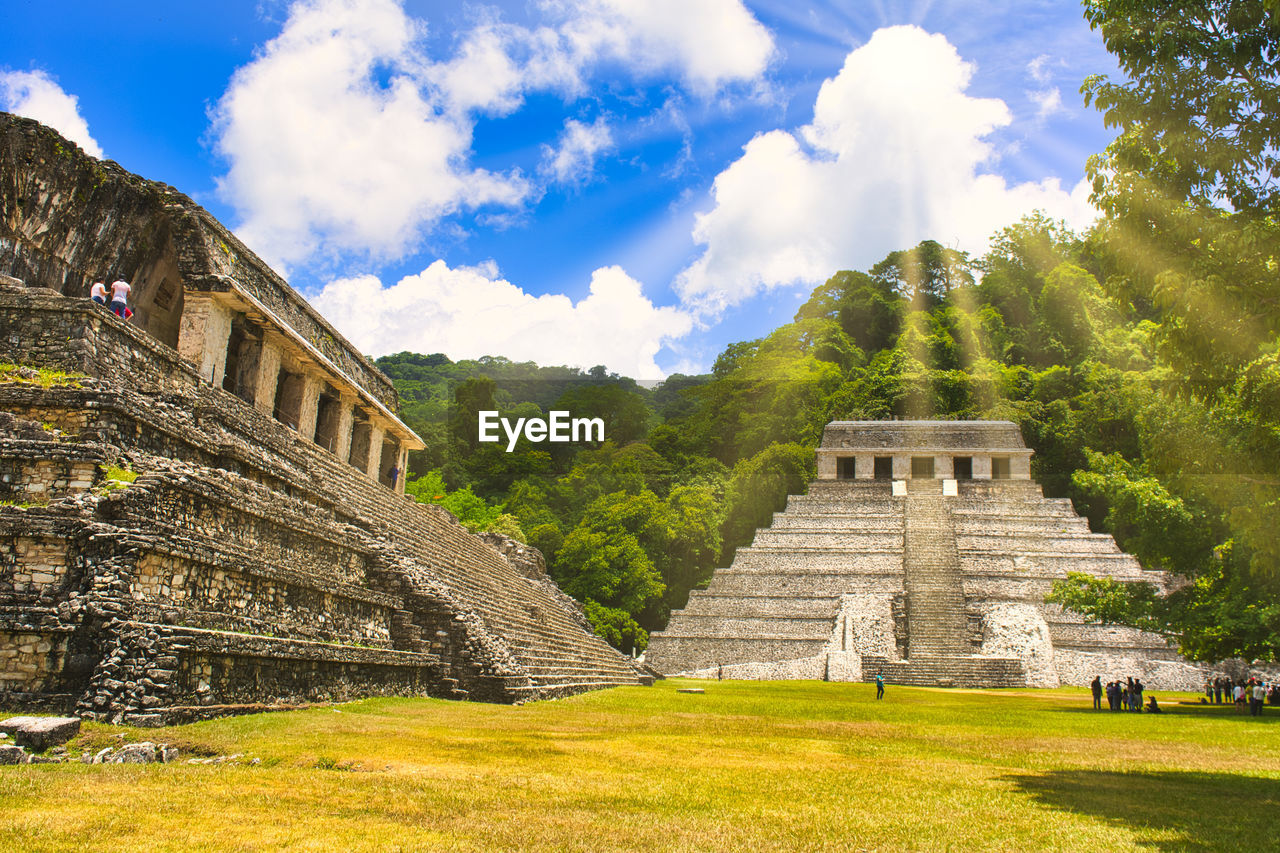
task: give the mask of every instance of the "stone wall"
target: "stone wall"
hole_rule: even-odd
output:
[[[0,291],[0,340],[17,340],[16,361],[85,373],[47,386],[38,381],[0,382],[0,470],[11,476],[6,489],[29,496],[40,485],[39,499],[0,508],[0,628],[23,656],[23,677],[8,684],[0,702],[71,708],[98,719],[167,722],[268,704],[380,695],[429,695],[504,701],[553,696],[649,679],[586,628],[581,609],[547,579],[538,552],[510,541],[484,542],[438,508],[415,504],[231,393],[204,383],[177,353],[84,301],[29,290],[26,310]],[[129,466],[138,476],[131,484],[105,482],[106,464]]]
[[[956,576],[965,606],[955,640],[965,647],[957,658],[904,659],[910,635],[910,596],[905,588],[904,516],[907,497],[895,497],[888,482],[820,479],[811,484],[807,495],[794,495],[768,528],[759,531],[750,547],[739,549],[730,568],[717,570],[706,590],[691,593],[686,609],[674,613],[666,631],[654,633],[646,660],[663,673],[687,672],[702,677],[833,677],[830,661],[835,654],[837,678],[855,671],[846,658],[859,657],[861,678],[882,671],[903,683],[948,683],[974,686],[1088,684],[1097,673],[1112,677],[1139,674],[1155,689],[1196,689],[1209,669],[1183,660],[1164,638],[1127,627],[1091,624],[1044,601],[1054,581],[1075,570],[1124,581],[1149,581],[1162,589],[1168,581],[1161,572],[1146,572],[1108,536],[1092,533],[1066,500],[1046,500],[1035,482],[1017,480],[961,482],[954,497],[941,497],[951,521]],[[941,488],[941,483],[912,481],[908,490]]]
[[[0,208],[10,213],[0,225],[0,272],[72,296],[87,297],[91,281],[121,278],[131,281],[136,323],[163,343],[176,347],[185,294],[227,292],[234,284],[262,304],[367,391],[393,410],[398,405],[393,384],[261,260],[202,208],[175,188],[127,172],[114,162],[96,160],[51,129],[30,120],[0,112]]]

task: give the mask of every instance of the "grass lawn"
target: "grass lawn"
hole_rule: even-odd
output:
[[[651,688],[624,688],[516,707],[424,700],[378,699],[313,710],[224,719],[158,731],[86,724],[72,751],[137,740],[168,741],[184,750],[179,765],[37,765],[0,768],[0,850],[421,850],[425,849],[710,850],[885,849],[1264,850],[1280,843],[1280,709],[1259,720],[1226,709],[1177,704],[1178,695],[1158,691],[1165,715],[1094,713],[1086,690],[958,691],[894,687],[877,703],[872,685],[811,682],[701,682],[670,680]],[[221,765],[187,765],[188,756],[236,753],[246,758]],[[705,695],[677,694],[680,686],[705,687]]]

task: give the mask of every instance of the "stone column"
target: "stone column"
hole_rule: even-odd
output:
[[[833,453],[820,452],[817,456],[816,465],[817,479],[835,479],[837,476],[837,464],[835,454]]]
[[[318,404],[323,385],[322,380],[313,374],[307,373],[302,376],[302,391],[298,425],[298,432],[306,440],[313,441],[316,433]]]
[[[272,335],[264,334],[256,369],[256,375],[252,377],[254,405],[256,409],[269,417],[273,415],[281,362],[281,348]]]
[[[1030,469],[1030,463],[1031,459],[1030,454],[1017,454],[1011,456],[1010,463],[1010,479],[1028,480],[1031,476]]]
[[[864,454],[857,454],[855,458],[855,479],[874,479],[874,455]]]
[[[991,456],[987,454],[978,455],[976,454],[972,457],[973,471],[973,479],[978,480],[990,480],[992,476]]]
[[[380,482],[382,472],[381,468],[383,443],[385,436],[385,428],[374,421],[371,425],[370,433],[368,465],[365,471],[374,482]]]
[[[178,350],[181,356],[194,364],[201,377],[216,387],[221,387],[227,356],[227,348],[232,322],[232,311],[220,303],[210,294],[193,291],[185,294],[183,310],[179,326]]]
[[[399,494],[404,494],[407,471],[407,463],[408,449],[402,444],[399,449],[398,455],[397,466],[400,472],[395,488],[395,491]]]
[[[892,457],[892,477],[896,480],[902,480],[909,479],[911,475],[911,455],[895,454]]]
[[[936,455],[934,458],[934,477],[938,479],[954,479],[954,461],[952,455]]]
[[[336,438],[334,449],[335,456],[343,462],[347,462],[350,454],[354,421],[354,400],[348,397],[342,396],[339,402],[339,411]]]

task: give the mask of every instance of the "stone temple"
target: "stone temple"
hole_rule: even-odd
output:
[[[1206,671],[1183,660],[1162,637],[1130,628],[1091,624],[1044,601],[1053,581],[1073,571],[1125,581],[1148,581],[1163,591],[1171,581],[1163,572],[1145,571],[1132,556],[1122,553],[1110,535],[1092,533],[1067,499],[1047,499],[1030,476],[1031,455],[1015,423],[998,421],[852,421],[829,423],[817,452],[817,479],[804,495],[793,495],[768,528],[758,530],[750,547],[739,549],[730,567],[716,571],[707,589],[692,592],[686,608],[673,614],[667,629],[652,636],[646,660],[662,673],[726,678],[872,680],[878,672],[893,683],[975,687],[1086,685],[1092,678],[1137,675],[1152,688],[1199,689]]]
[[[580,608],[546,577],[540,554],[504,537],[474,537],[440,508],[420,505],[402,494],[406,452],[423,443],[397,416],[397,395],[389,380],[216,220],[181,193],[85,155],[75,145],[35,122],[0,113],[0,360],[0,481],[0,706],[71,710],[96,719],[160,724],[285,704],[376,695],[424,695],[508,702],[652,680],[593,633]],[[133,323],[122,321],[86,298],[92,280],[132,282]]]

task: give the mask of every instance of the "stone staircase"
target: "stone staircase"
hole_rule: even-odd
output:
[[[68,711],[78,700],[100,718],[169,715],[272,701],[338,700],[369,695],[427,695],[502,701],[560,696],[603,687],[651,683],[652,679],[584,626],[585,619],[544,576],[528,577],[491,545],[468,533],[448,514],[397,495],[227,392],[201,384],[172,351],[98,311],[84,311],[81,302],[31,290],[21,311],[0,299],[0,329],[31,323],[30,303],[41,303],[49,317],[89,324],[80,339],[110,342],[113,353],[143,352],[165,381],[142,377],[124,388],[113,377],[83,378],[65,387],[0,382],[0,554],[0,641],[1,694],[29,706]],[[142,475],[126,487],[105,490],[102,469],[124,449]],[[31,351],[24,360],[43,365],[45,356]]]
[[[874,681],[875,674],[882,673],[887,683],[907,686],[983,688],[1021,687],[1026,685],[1024,666],[1021,661],[1013,658],[998,658],[994,657],[920,654],[910,660],[891,661],[881,656],[862,655],[863,681]]]
[[[941,491],[941,480],[914,480],[909,482],[905,503],[904,564],[908,625],[908,658],[914,660],[923,656],[969,655],[974,652],[968,637],[964,593],[951,513]]]

